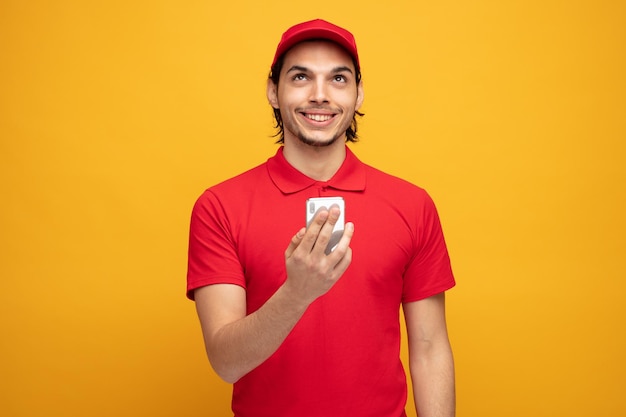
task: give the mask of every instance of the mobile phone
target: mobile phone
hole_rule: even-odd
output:
[[[330,209],[331,206],[336,205],[339,207],[340,213],[339,217],[335,225],[325,252],[327,254],[331,253],[337,245],[343,234],[345,225],[345,203],[343,197],[318,197],[314,198],[309,198],[306,202],[306,226],[308,227],[317,212],[321,209]]]

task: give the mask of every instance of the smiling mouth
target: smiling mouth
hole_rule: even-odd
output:
[[[304,113],[304,116],[309,119],[318,122],[322,122],[327,121],[333,118],[334,116],[335,115],[327,114],[310,114]]]

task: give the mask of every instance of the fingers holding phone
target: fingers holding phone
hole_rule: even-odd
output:
[[[301,229],[292,239],[285,253],[287,272],[287,285],[304,299],[311,301],[327,292],[342,275],[350,264],[352,255],[349,245],[353,232],[353,225],[345,222],[345,206],[343,198],[318,198],[306,200],[306,228]]]
[[[332,226],[332,231],[326,243],[326,236],[321,231],[316,240],[316,244],[327,244],[324,248],[324,252],[327,256],[334,250],[341,239],[345,229],[345,203],[343,197],[320,197],[308,199],[306,203],[306,227],[308,229],[317,213],[326,209],[329,213],[324,225]],[[338,209],[340,213],[336,213],[334,206]]]

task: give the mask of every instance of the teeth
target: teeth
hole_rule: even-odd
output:
[[[306,117],[312,120],[320,122],[329,120],[333,117],[331,115],[327,115],[311,114],[307,114]]]

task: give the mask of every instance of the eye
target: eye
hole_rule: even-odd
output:
[[[307,78],[307,76],[303,73],[297,73],[299,74],[295,74],[292,78],[292,80],[296,81],[300,81],[308,79]]]
[[[343,75],[338,75],[340,74],[336,75],[333,78],[334,81],[344,83],[347,81],[346,77]]]

